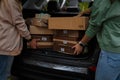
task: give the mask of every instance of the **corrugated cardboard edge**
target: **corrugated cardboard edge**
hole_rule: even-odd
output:
[[[43,35],[48,34],[54,34],[53,30],[49,30],[48,28],[38,27],[31,25],[30,26],[30,33],[33,34],[45,34]]]
[[[86,30],[88,23],[89,18],[87,17],[74,18],[74,17],[53,17],[52,19],[52,17],[48,19],[48,29],[52,29],[63,30]],[[66,25],[68,25],[70,26],[68,27],[72,27],[70,28],[66,27],[64,29],[60,27],[57,27],[57,26],[53,28],[54,27],[50,27],[55,25],[55,19],[59,20],[58,21],[58,22],[64,20],[64,19],[68,19],[69,20],[69,24],[67,24]],[[72,24],[77,24],[79,21],[79,19],[82,19],[81,24],[81,25],[77,26],[80,28],[78,29],[79,28],[76,29],[72,26],[71,25]],[[63,22],[63,23],[65,27],[65,23],[66,22]],[[72,18],[74,19],[74,21],[71,19]],[[52,26],[51,24],[52,22]],[[60,25],[62,25],[61,23]]]

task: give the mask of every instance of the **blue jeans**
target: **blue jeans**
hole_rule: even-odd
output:
[[[105,51],[102,50],[100,54],[99,60],[98,63],[96,72],[96,76],[95,80],[120,80],[120,53],[116,53]]]
[[[13,61],[14,57],[12,56],[0,55],[0,80],[7,80],[7,79],[11,74],[11,68]]]

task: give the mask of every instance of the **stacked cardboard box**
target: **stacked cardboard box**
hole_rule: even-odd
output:
[[[54,43],[53,50],[67,54],[71,54],[72,55],[74,51],[74,49],[72,49],[72,45],[73,46],[79,41],[82,36],[83,36],[84,32],[79,33],[81,32],[78,30],[56,30],[54,34],[53,41]]]
[[[48,28],[51,29],[55,30],[54,36],[53,39],[54,44],[53,49],[53,50],[67,54],[71,54],[72,55],[74,51],[75,50],[71,48],[83,37],[84,33],[87,28],[88,20],[90,18],[86,17],[51,17],[53,18],[49,18],[48,21]]]
[[[45,15],[43,14],[36,14],[35,18],[32,19],[32,24],[29,29],[32,36],[32,38],[37,40],[37,46],[38,50],[40,48],[52,48],[53,46],[53,30],[48,29],[48,26],[47,21],[50,16],[46,14]],[[28,43],[28,47],[29,49],[29,45]]]
[[[37,40],[37,48],[52,48],[53,46],[53,31],[48,29],[47,27],[43,27],[33,26],[31,24],[30,28],[30,32],[32,36],[32,38]],[[29,46],[28,45],[28,47],[29,47]]]
[[[32,19],[32,25],[42,27],[40,26],[44,27],[47,27],[48,25],[48,20],[50,17],[50,15],[48,14],[44,14],[40,13],[42,14],[37,14],[36,13],[35,18]]]
[[[70,17],[56,17],[48,18],[48,25],[47,25],[43,23],[41,23],[41,19],[37,17],[40,15],[36,15],[36,18],[34,18],[31,26],[30,27],[30,31],[32,35],[33,38],[37,39],[37,47],[40,48],[53,48],[54,52],[55,51],[61,52],[66,54],[70,54],[72,55],[74,51],[74,49],[72,49],[72,45],[73,46],[82,38],[87,27],[88,21],[88,17],[82,17],[78,18]]]
[[[40,27],[42,26],[43,27],[47,27],[48,26],[47,21],[46,19],[37,18],[33,18],[32,21],[32,25]]]

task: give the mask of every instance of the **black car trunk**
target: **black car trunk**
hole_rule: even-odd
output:
[[[57,52],[52,50],[53,49],[26,49],[26,42],[25,42],[23,51],[22,51],[21,55],[15,57],[15,59],[12,68],[12,74],[16,76],[21,80],[94,80],[94,75],[95,71],[93,71],[92,67],[95,66],[96,66],[99,54],[100,49],[99,48],[95,37],[94,39],[89,42],[88,45],[88,52],[84,54],[77,55],[73,55],[65,54],[61,52]],[[56,12],[49,14],[53,17],[68,17],[77,15],[79,13],[73,12]],[[23,9],[23,14],[24,18],[30,18],[34,17],[36,13],[38,13],[42,12],[37,10]],[[88,14],[87,16],[89,16]]]
[[[91,75],[91,71],[88,69],[91,68],[89,67],[96,66],[97,61],[99,53],[99,49],[96,40],[92,40],[89,45],[92,45],[89,47],[91,47],[88,53],[86,54],[74,55],[70,55],[59,52],[54,51],[50,49],[40,49],[36,50],[32,49],[25,49],[23,50],[21,55],[16,57],[15,58],[12,70],[13,75],[15,75],[23,79],[20,80],[26,79],[33,80],[65,80],[77,80],[75,79],[84,80],[93,80],[94,76],[94,70]]]

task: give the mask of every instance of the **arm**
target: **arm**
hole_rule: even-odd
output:
[[[23,37],[28,40],[32,38],[31,37],[29,30],[27,29],[27,25],[25,24],[25,20],[23,18],[22,11],[20,7],[20,3],[19,5],[16,0],[8,0],[8,4],[10,8],[11,14],[10,12],[11,16],[13,25],[14,25],[22,37]]]
[[[82,42],[82,44],[86,45],[93,37],[96,36],[96,35],[102,29],[102,26],[95,26],[95,25],[93,25],[91,23],[89,23],[89,26],[86,31],[85,34],[82,39],[79,41]],[[74,50],[74,55],[77,55],[81,53],[83,49],[85,47],[81,46],[78,42],[76,45],[73,46],[72,48],[76,50]],[[90,22],[90,21],[89,21]]]
[[[33,39],[32,41],[31,36],[26,24],[25,23],[25,22],[22,15],[22,11],[20,7],[20,3],[19,5],[16,0],[8,0],[8,3],[11,14],[10,12],[12,20],[12,23],[16,28],[20,35],[30,42],[30,44],[32,48],[36,48],[36,40]]]
[[[80,54],[83,50],[84,46],[83,46],[78,43],[74,46],[73,45],[73,49],[76,49],[74,51],[74,55],[76,55]],[[85,33],[84,37],[79,41],[84,45],[86,45],[91,39],[92,38],[88,37]]]
[[[74,17],[79,17],[85,14],[90,14],[92,10],[90,9],[92,8],[88,8],[87,10],[81,12],[76,16]]]

